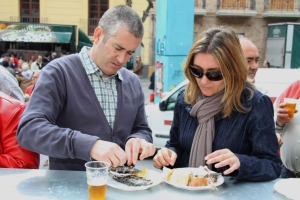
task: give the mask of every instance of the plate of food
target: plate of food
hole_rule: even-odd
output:
[[[161,174],[161,173],[151,170],[146,169],[148,168],[144,168],[140,170],[130,166],[121,166],[123,167],[118,167],[118,169],[112,168],[110,168],[109,172],[108,181],[107,185],[113,188],[122,190],[126,191],[130,191],[145,190],[151,187],[155,186],[159,184],[163,181]]]
[[[206,167],[201,166],[198,168],[178,168],[170,169],[166,167],[163,168],[163,178],[166,183],[175,187],[188,190],[205,190],[214,189],[224,183],[224,177],[220,174],[210,170]]]

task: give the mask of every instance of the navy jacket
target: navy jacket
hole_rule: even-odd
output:
[[[90,159],[90,151],[95,142],[99,139],[116,143],[123,148],[125,147],[125,141],[132,137],[137,137],[142,138],[149,142],[152,142],[151,130],[148,125],[144,107],[144,96],[139,79],[136,75],[124,68],[120,69],[123,80],[117,79],[117,89],[118,99],[117,108],[113,130],[110,126],[101,107],[78,55],[74,54],[51,61],[43,70],[30,100],[21,118],[17,135],[19,143],[27,149],[46,155],[50,155],[50,169],[85,170],[84,163]]]
[[[264,95],[260,92],[255,90],[253,98],[248,101],[249,95],[245,90],[243,97],[244,105],[248,108],[249,112],[245,113],[241,113],[234,111],[230,117],[223,118],[221,114],[215,116],[215,137],[213,143],[213,151],[221,149],[227,148],[237,155],[241,164],[239,170],[231,173],[237,180],[258,181],[263,181],[275,179],[280,175],[281,167],[281,161],[277,152],[279,147],[275,133],[273,117],[274,113],[272,103],[268,96]],[[198,125],[198,120],[194,117],[190,116],[191,106],[185,103],[182,91],[178,96],[174,112],[174,117],[172,126],[170,132],[170,139],[165,146],[171,149],[177,153],[178,157],[174,167],[188,167],[190,152],[195,132]],[[224,168],[217,169],[213,168],[214,171],[223,172]]]

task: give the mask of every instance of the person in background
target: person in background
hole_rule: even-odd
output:
[[[9,62],[10,58],[10,57],[8,53],[4,53],[3,55],[2,53],[0,65],[3,65],[3,63],[1,62],[5,61]]]
[[[266,68],[270,68],[270,61],[269,63],[266,59],[263,64],[263,67]]]
[[[255,76],[257,72],[259,67],[258,64],[259,58],[259,54],[258,50],[256,46],[251,40],[244,36],[240,35],[239,36],[240,45],[241,45],[244,57],[246,59],[248,72],[248,78],[252,81],[250,82],[255,83]]]
[[[5,67],[0,66],[0,91],[22,102],[24,102],[24,97],[23,92],[19,86],[19,84],[16,78],[8,71],[4,68]]]
[[[145,112],[143,91],[138,77],[122,67],[134,53],[136,49],[141,43],[143,35],[143,24],[138,14],[128,6],[121,5],[108,9],[100,19],[98,27],[94,30],[94,42],[92,48],[84,47],[79,54],[68,55],[51,61],[43,70],[40,76],[41,81],[37,82],[32,95],[21,118],[17,134],[20,145],[33,151],[49,156],[49,169],[64,170],[85,170],[84,163],[92,159],[106,161],[112,166],[135,165],[138,159],[142,160],[147,157],[152,156],[155,152],[155,148],[152,142],[151,130],[148,125]]]
[[[235,180],[248,181],[265,181],[278,178],[281,170],[281,161],[277,153],[278,147],[277,139],[275,134],[273,105],[269,97],[258,91],[247,79],[247,69],[240,44],[235,32],[220,28],[208,29],[193,45],[187,57],[184,67],[184,72],[189,82],[186,89],[179,93],[175,107],[173,122],[170,131],[170,138],[165,147],[158,151],[153,159],[155,168],[166,166],[177,168],[182,167],[197,167],[206,165],[214,171],[232,176]]]
[[[10,67],[16,71],[18,71],[18,64],[15,64],[15,62],[14,57],[10,57],[9,60],[9,67]]]
[[[143,72],[143,69],[144,67],[140,56],[136,56],[136,65],[134,71],[134,73],[138,75],[138,76],[142,76]]]
[[[9,67],[9,65],[8,61],[4,60],[2,62],[2,66],[7,70],[14,76],[15,76],[15,70],[13,68]]]
[[[282,143],[280,151],[280,155],[282,160],[283,165],[282,172],[280,176],[282,178],[300,178],[300,145],[299,141],[300,135],[300,117],[299,113],[295,113],[293,119],[288,118],[288,110],[283,107],[287,104],[284,102],[284,98],[293,98],[298,100],[295,108],[299,111],[300,105],[300,80],[297,80],[290,85],[276,100],[274,103],[276,124],[276,131],[280,134],[279,137],[282,138]]]
[[[30,68],[32,72],[40,71],[43,67],[43,57],[40,55],[39,54],[37,58],[30,66]]]
[[[22,66],[19,72],[15,74],[16,77],[23,92],[24,94],[28,86],[32,85],[31,76],[32,78],[33,72],[30,70],[29,65],[27,62],[23,62],[22,65]]]
[[[50,61],[51,61],[57,58],[57,53],[56,52],[52,52],[50,57]]]
[[[35,71],[32,76],[31,79],[32,85],[30,85],[26,88],[24,96],[25,100],[25,102],[29,101],[29,100],[31,96],[36,83],[40,75],[41,71]]]
[[[150,77],[150,84],[148,88],[154,92],[155,86],[155,71],[153,71]]]
[[[21,89],[18,86],[17,82],[11,74],[1,67],[0,68],[0,168],[25,168],[34,169],[38,168],[39,164],[39,155],[36,153],[27,150],[21,147],[17,142],[16,133],[20,117],[24,109],[24,101]]]

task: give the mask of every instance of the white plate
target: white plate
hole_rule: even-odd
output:
[[[279,193],[285,196],[290,199],[299,200],[300,198],[300,189],[299,191],[300,185],[300,179],[298,178],[290,178],[286,179],[281,179],[274,184],[274,189]]]
[[[166,183],[175,187],[187,190],[206,190],[213,189],[215,187],[219,186],[224,183],[224,177],[220,175],[218,178],[217,182],[214,183],[214,184],[206,186],[196,186],[198,187],[190,186],[185,186],[177,184],[172,183],[166,180],[164,180]],[[176,170],[182,170],[186,172],[192,172],[194,174],[199,174],[199,168],[176,168]],[[213,172],[212,170],[211,172]]]
[[[118,182],[114,180],[111,176],[110,174],[108,177],[108,181],[107,185],[113,188],[122,190],[126,191],[130,191],[145,190],[151,187],[155,186],[159,184],[163,181],[161,173],[152,170],[148,170],[147,180],[148,179],[149,179],[153,182],[151,185],[143,186],[128,186],[124,184]]]

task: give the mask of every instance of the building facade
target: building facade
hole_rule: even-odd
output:
[[[275,23],[290,22],[295,23],[300,22],[300,0],[195,0],[194,3],[194,39],[206,28],[218,26],[229,27],[251,39],[257,46],[261,55],[260,63],[260,67],[265,57],[268,24]],[[24,22],[54,24],[75,25],[81,29],[92,39],[93,30],[97,26],[99,18],[110,7],[121,4],[125,4],[126,0],[9,0],[0,0],[1,8],[0,21]],[[154,8],[150,10],[150,16],[146,18],[144,23],[145,33],[143,40],[143,46],[139,52],[145,65],[154,65],[155,61],[155,31],[156,17],[155,0],[153,0],[154,4]],[[148,0],[132,0],[132,7],[142,16],[148,5]]]
[[[93,40],[93,32],[98,23],[99,19],[106,10],[111,7],[117,5],[124,5],[126,1],[124,0],[9,0],[11,1],[4,0],[0,0],[1,9],[0,16],[0,21],[35,23],[49,24],[70,25],[74,25],[82,30]],[[149,63],[149,43],[151,43],[149,35],[149,17],[144,22],[145,33],[143,40],[143,46],[139,52],[141,55],[143,62],[147,64]],[[132,7],[142,18],[143,14],[143,11],[147,8],[148,4],[147,0],[132,0]]]

